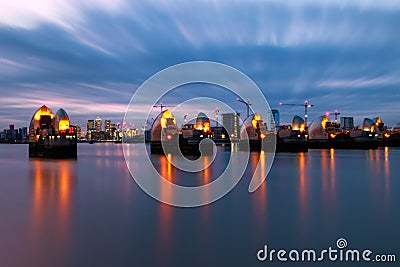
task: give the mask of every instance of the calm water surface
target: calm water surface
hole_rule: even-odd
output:
[[[367,151],[311,150],[307,153],[284,153],[278,154],[267,180],[255,193],[249,195],[248,190],[252,170],[258,159],[258,154],[252,154],[249,168],[241,181],[227,196],[208,206],[188,209],[171,207],[157,202],[142,191],[131,178],[124,161],[121,145],[111,144],[79,144],[79,160],[28,160],[26,145],[0,145],[0,266],[273,266],[268,262],[257,262],[256,254],[265,244],[274,249],[313,248],[320,250],[335,245],[338,238],[345,237],[351,248],[370,249],[377,253],[391,253],[400,258],[400,149],[383,149]],[[199,174],[189,175],[171,168],[164,156],[153,156],[154,164],[166,178],[181,184],[200,184],[209,182],[223,171],[229,152],[221,151],[210,169]],[[360,264],[336,263],[331,266],[360,266]],[[299,263],[291,264],[282,262],[281,266],[304,266]],[[371,264],[373,266],[391,266],[391,264]]]

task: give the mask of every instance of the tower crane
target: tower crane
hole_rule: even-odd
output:
[[[161,112],[163,112],[163,108],[168,107],[176,107],[176,105],[164,105],[161,101],[160,104],[152,106],[154,107],[152,108],[160,108],[161,110]]]
[[[335,116],[335,121],[337,124],[338,120],[338,115],[342,114],[336,109],[336,111],[335,109],[333,113]],[[328,116],[332,113],[329,112],[328,111],[326,115]]]

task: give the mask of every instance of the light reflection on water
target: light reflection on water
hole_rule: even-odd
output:
[[[79,156],[77,161],[27,160],[25,146],[0,146],[0,166],[3,174],[0,180],[0,215],[0,257],[5,266],[127,266],[222,266],[252,266],[257,264],[254,253],[266,243],[275,247],[313,247],[330,246],[338,237],[345,236],[353,246],[366,247],[400,254],[398,237],[400,189],[399,172],[400,149],[387,148],[368,151],[311,150],[307,153],[287,153],[277,154],[275,162],[265,183],[253,194],[248,193],[249,181],[259,159],[265,165],[265,154],[251,153],[248,170],[239,184],[227,196],[212,204],[204,207],[190,209],[176,208],[158,202],[146,195],[134,182],[130,176],[123,158],[121,146],[112,144],[79,145]],[[221,151],[215,163],[208,169],[196,174],[186,174],[174,168],[165,156],[152,155],[152,161],[165,180],[182,184],[207,184],[220,175],[230,152]],[[168,198],[174,198],[168,190],[160,187],[161,193]],[[12,156],[6,156],[9,149],[13,151]],[[204,194],[205,200],[210,196],[207,190]],[[262,173],[257,179],[263,179],[266,174]],[[208,165],[209,157],[201,164]],[[140,168],[139,162],[135,167]]]
[[[31,252],[35,257],[44,253],[44,247],[36,245],[41,243],[49,237],[49,233],[55,235],[56,241],[52,250],[58,255],[62,257],[67,257],[66,249],[72,245],[69,239],[71,232],[72,204],[74,201],[74,192],[76,185],[76,166],[76,162],[67,160],[50,161],[46,161],[38,159],[31,159],[30,163],[32,184],[31,215],[30,225],[31,229],[30,234],[30,241]],[[41,263],[44,259],[42,258],[37,260]]]

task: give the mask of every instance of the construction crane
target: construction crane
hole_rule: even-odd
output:
[[[163,112],[163,108],[168,107],[176,107],[176,105],[163,105],[163,104],[161,101],[159,105],[154,105],[153,108],[160,108],[161,110],[161,112]]]
[[[338,115],[342,114],[337,110],[334,110],[334,113],[333,113],[335,116],[335,121],[337,124],[338,120]],[[328,116],[332,113],[329,112],[327,112],[326,115]]]
[[[304,118],[306,130],[308,127],[307,121],[308,119],[308,109],[314,106],[314,105],[309,103],[307,99],[306,101],[305,99],[304,104],[288,104],[281,102],[278,104],[281,106],[300,106],[305,108],[305,111]]]
[[[249,117],[250,113],[250,105],[253,105],[251,104],[249,99],[246,101],[243,100],[239,98],[235,99],[239,102],[240,102],[246,105],[247,109],[247,117],[245,118]]]
[[[219,109],[220,108],[216,107],[215,111],[214,111],[216,115],[216,127],[220,126],[219,125]]]

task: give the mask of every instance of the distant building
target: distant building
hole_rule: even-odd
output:
[[[280,115],[279,110],[275,109],[271,109],[270,114],[270,121],[271,129],[274,130],[279,130],[280,124]]]
[[[96,132],[101,132],[102,130],[102,121],[100,117],[97,117],[95,121],[95,124]]]
[[[88,120],[87,123],[87,132],[88,132],[95,128],[94,120]]]
[[[354,118],[352,117],[341,117],[340,120],[340,124],[342,128],[354,128]]]
[[[76,134],[78,139],[81,139],[82,137],[82,130],[80,125],[77,125],[76,128]]]
[[[108,133],[110,132],[111,126],[111,120],[105,120],[105,132]]]
[[[88,120],[87,123],[87,137],[86,135],[87,140],[91,141],[92,139],[92,132],[95,132],[96,130],[95,128],[95,124],[94,120]]]
[[[22,141],[27,140],[28,138],[28,131],[27,127],[23,127],[19,129],[20,131],[20,133]]]
[[[223,125],[228,133],[229,133],[231,138],[234,140],[238,140],[239,138],[239,115],[236,113],[224,113],[226,114],[222,114],[222,121]]]
[[[16,143],[27,142],[28,134],[27,127],[23,127],[18,129],[15,129],[15,125],[12,123],[11,122],[8,129],[4,129],[4,131],[0,133],[0,141],[4,143]]]

